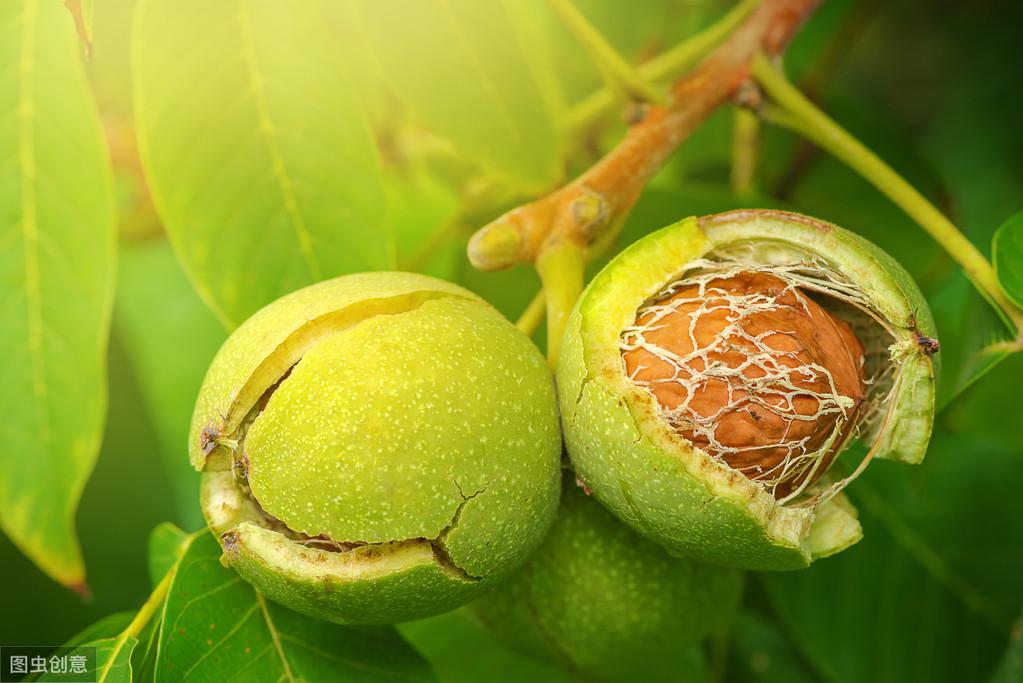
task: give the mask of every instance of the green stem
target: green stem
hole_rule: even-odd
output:
[[[544,316],[546,309],[546,299],[544,290],[542,288],[533,298],[525,310],[516,322],[516,327],[521,331],[528,336],[532,336],[540,324]]]
[[[639,66],[636,70],[644,83],[662,83],[674,80],[706,55],[729,35],[759,4],[760,0],[742,0],[720,19],[710,26],[673,47]],[[614,94],[608,87],[592,94],[575,106],[568,114],[568,128],[570,132],[578,133],[588,128],[608,114],[616,104]]]
[[[548,0],[566,26],[580,42],[589,54],[591,59],[600,71],[610,91],[622,101],[639,100],[661,103],[665,101],[664,95],[644,80],[640,75],[614,48],[575,6],[571,0]]]
[[[546,247],[537,257],[535,266],[542,282],[546,300],[547,316],[547,356],[551,367],[555,367],[560,349],[561,342],[568,316],[582,291],[584,282],[584,253],[582,248],[573,244],[556,244]]]
[[[97,683],[103,683],[107,678],[119,653],[129,638],[137,637],[142,631],[162,604],[166,597],[177,568],[176,563],[157,585],[149,597],[129,624],[119,635],[113,646],[110,656],[97,677]]]
[[[730,179],[732,192],[738,196],[744,196],[750,194],[754,188],[754,183],[760,143],[760,120],[756,113],[743,106],[737,106],[734,110],[732,143],[731,152],[731,172]]]
[[[797,89],[761,54],[754,59],[752,72],[755,79],[777,107],[765,107],[762,111],[764,118],[777,125],[793,130],[829,152],[848,165],[873,185],[919,224],[961,267],[977,288],[1018,332],[1023,330],[1023,312],[1009,301],[1002,291],[993,267],[980,251],[933,205],[880,158],[832,120]]]

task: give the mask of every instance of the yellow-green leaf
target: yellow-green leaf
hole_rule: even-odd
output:
[[[84,566],[74,527],[74,516],[80,495],[97,456],[106,408],[106,352],[114,276],[114,222],[112,180],[99,122],[85,77],[73,18],[60,3],[47,0],[8,0],[0,4],[0,371],[3,377],[0,410],[0,522],[10,538],[48,574],[64,584],[84,589]]]
[[[529,52],[533,49],[516,29],[518,23],[502,2],[480,2],[476,0],[446,0],[439,2],[382,2],[375,0],[358,0],[365,27],[383,75],[402,102],[435,133],[449,140],[462,155],[520,189],[532,192],[546,189],[561,177],[563,142],[551,93],[544,80],[546,71]]]
[[[264,304],[303,285],[346,272],[393,267],[393,239],[386,225],[386,206],[374,140],[320,0],[271,1],[143,0],[136,8],[133,55],[136,122],[140,151],[155,205],[190,278],[205,301],[230,325],[237,324]]]

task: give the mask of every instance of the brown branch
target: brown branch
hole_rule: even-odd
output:
[[[551,194],[514,209],[477,231],[468,245],[469,258],[476,267],[485,270],[505,268],[521,262],[531,262],[551,246],[570,244],[582,247],[590,246],[609,226],[618,225],[634,204],[648,181],[684,140],[717,108],[730,100],[748,79],[752,59],[760,50],[775,56],[782,51],[794,33],[820,0],[765,0],[739,28],[696,68],[673,85],[670,102],[665,106],[645,105],[637,108],[637,114],[625,138],[612,150],[578,178]]]

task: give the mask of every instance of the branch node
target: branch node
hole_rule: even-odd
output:
[[[610,212],[608,201],[602,194],[584,186],[580,188],[581,195],[572,200],[569,207],[578,236],[587,244],[593,240],[607,223]]]
[[[515,227],[499,220],[475,232],[468,245],[468,257],[473,266],[481,270],[497,270],[510,267],[521,261],[524,242],[523,237]]]

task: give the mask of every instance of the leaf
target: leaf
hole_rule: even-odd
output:
[[[444,683],[474,683],[481,680],[496,683],[522,681],[534,683],[570,683],[580,680],[568,672],[548,664],[536,661],[505,648],[460,612],[452,612],[428,619],[398,625],[399,630],[428,660]]]
[[[563,141],[550,91],[540,74],[549,69],[536,64],[520,34],[504,3],[482,3],[475,0],[447,0],[443,2],[409,2],[400,4],[360,0],[357,5],[382,72],[397,97],[436,134],[447,139],[467,158],[522,190],[535,193],[549,187],[562,176]]]
[[[776,626],[761,615],[747,609],[740,614],[730,635],[731,646],[727,680],[737,683],[746,681],[760,683],[810,683],[819,680],[819,676],[807,671],[799,655]]]
[[[209,533],[194,535],[180,562],[164,606],[157,665],[157,680],[192,681],[242,680],[251,682],[287,680],[388,681],[400,680],[423,681],[433,680],[427,665],[390,627],[346,627],[312,619],[267,601],[235,573],[220,564],[221,548]]]
[[[939,429],[934,436],[928,459],[918,469],[877,461],[848,490],[859,510],[865,537],[859,544],[802,572],[759,575],[774,611],[807,660],[826,678],[850,682],[983,680],[990,675],[1008,639],[1012,620],[1023,596],[1023,525],[1023,500],[1018,494],[1018,482],[1023,480],[1023,459],[996,439],[999,420],[992,420],[994,434],[990,438],[981,433],[958,436]]]
[[[987,374],[982,382],[976,382],[959,398],[945,409],[940,416],[943,428],[959,434],[981,434],[994,439],[1018,456],[1023,454],[1023,430],[1005,427],[1014,424],[1018,417],[1019,391],[1019,378],[1023,376],[1023,354],[1016,353],[1006,357],[997,372]]]
[[[1014,625],[1010,641],[1001,664],[992,679],[990,683],[1012,683],[1023,680],[1023,613]]]
[[[112,182],[100,127],[84,74],[72,17],[58,2],[23,0],[0,4],[0,120],[6,122],[0,128],[0,292],[0,354],[4,387],[0,402],[0,524],[13,541],[49,575],[62,583],[85,591],[83,562],[74,527],[75,509],[98,452],[106,407],[106,353],[114,273],[114,224]]]
[[[725,10],[730,3],[680,3],[673,0],[648,0],[630,7],[628,11],[628,20],[623,20],[622,6],[619,0],[580,0],[575,3],[579,9],[620,54],[633,64],[639,64],[655,56],[697,32]],[[597,69],[576,37],[570,34],[556,16],[551,18],[551,24],[544,42],[549,44],[556,60],[558,73],[568,96],[574,103],[604,85]]]
[[[155,677],[155,666],[158,647],[158,636],[160,632],[161,619],[158,613],[149,621],[137,637],[138,643],[133,650],[131,658],[132,681],[153,681]]]
[[[387,177],[387,188],[390,195],[390,220],[396,235],[398,261],[402,269],[425,273],[440,278],[451,279],[459,266],[465,260],[466,230],[456,222],[460,206],[457,197],[451,189],[434,177],[422,163],[414,163],[404,169],[392,171]]]
[[[64,647],[77,647],[92,641],[114,637],[121,633],[134,617],[134,611],[124,611],[111,614],[92,624],[73,636],[65,642]]]
[[[264,304],[303,285],[343,273],[393,267],[393,238],[388,230],[376,148],[361,107],[346,76],[345,65],[320,10],[322,0],[301,0],[289,3],[245,1],[211,3],[201,0],[166,2],[143,0],[137,7],[133,54],[136,89],[135,112],[140,151],[155,205],[188,274],[202,297],[228,325],[236,325]]]
[[[76,645],[72,648],[64,648],[54,651],[54,656],[67,657],[77,656],[85,657],[84,672],[66,673],[56,673],[50,672],[28,679],[49,682],[67,681],[71,683],[88,680],[97,683],[130,683],[134,680],[132,665],[133,655],[139,639],[131,636],[115,634],[109,637],[97,638]]]
[[[125,637],[109,638],[88,643],[85,647],[96,647],[96,655],[95,678],[96,683],[129,683],[133,680],[132,669],[132,655],[138,643],[137,638]]]
[[[149,572],[150,580],[154,586],[178,563],[191,536],[171,523],[165,522],[157,526],[152,532],[149,539]]]
[[[157,239],[138,244],[123,245],[121,256],[113,326],[118,340],[122,342],[143,394],[145,407],[159,436],[152,449],[162,458],[164,468],[170,476],[172,492],[176,502],[175,521],[191,529],[202,524],[198,496],[198,474],[191,466],[184,452],[193,406],[207,368],[226,335],[225,330],[192,289],[170,246],[165,240]],[[167,342],[174,339],[187,340],[178,344]]]
[[[425,619],[399,625],[398,629],[431,663],[444,683],[474,683],[481,680],[496,683],[528,681],[532,683],[569,683],[587,681],[593,679],[544,662],[538,661],[507,648],[478,626],[462,612],[456,611]],[[609,683],[630,683],[639,680],[649,683],[673,683],[677,681],[700,683],[711,680],[701,650],[695,647],[677,652],[671,673],[665,671],[668,667],[653,667],[649,671],[633,672],[629,675],[599,678]]]
[[[938,386],[938,408],[941,412],[979,379],[1008,357],[1004,342],[1012,338],[998,314],[961,272],[956,272],[945,285],[929,298],[929,303],[936,322],[941,349],[937,357],[940,363],[940,374]]]
[[[999,281],[1005,294],[1019,307],[1023,307],[1023,210],[1012,216],[998,228],[993,239],[993,259]]]
[[[93,29],[93,24],[94,4],[93,0],[64,0],[64,5],[71,15],[83,50],[86,55],[90,54]]]

